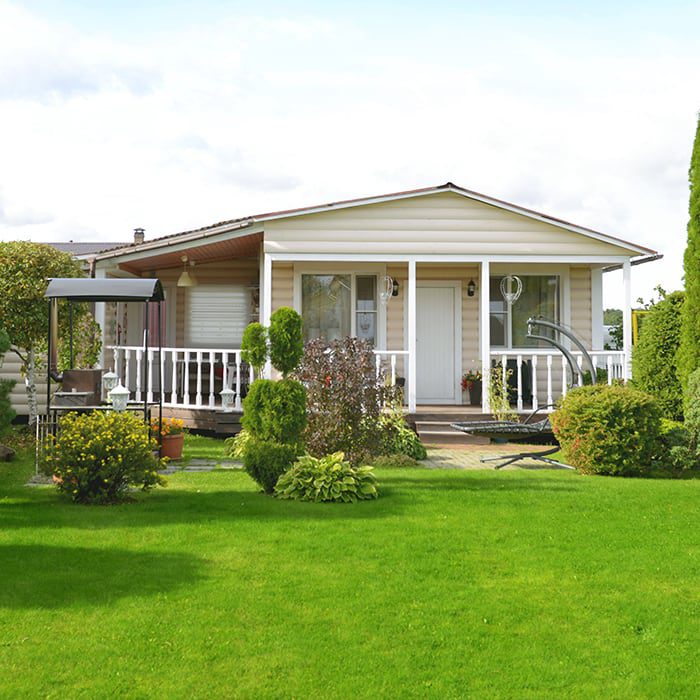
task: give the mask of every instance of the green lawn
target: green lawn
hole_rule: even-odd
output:
[[[52,489],[23,487],[30,468],[27,460],[0,467],[0,697],[63,698],[245,698],[660,697],[696,697],[700,683],[700,481],[641,480],[583,477],[567,472],[541,471],[472,472],[393,469],[379,472],[382,494],[378,501],[347,505],[320,505],[278,501],[262,495],[241,471],[175,474],[166,488],[127,506],[77,507],[62,501]]]

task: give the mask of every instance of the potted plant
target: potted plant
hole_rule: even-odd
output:
[[[162,442],[161,447],[161,456],[176,460],[181,458],[183,449],[185,432],[183,419],[167,418],[162,418],[161,431]],[[151,431],[156,437],[158,436],[159,424],[158,418],[151,418]]]
[[[480,370],[475,369],[471,369],[464,373],[461,382],[462,389],[464,392],[468,391],[469,393],[470,405],[480,405],[482,401],[482,374]]]

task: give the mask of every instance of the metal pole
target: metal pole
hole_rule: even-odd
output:
[[[145,322],[144,345],[144,364],[145,370],[143,379],[144,403],[144,422],[148,424],[148,387],[149,365],[148,357],[149,341],[149,302],[145,301]]]
[[[69,313],[69,368],[73,369],[74,362],[73,343],[73,305],[72,301],[68,301]]]
[[[48,338],[47,349],[48,347],[47,356],[47,384],[46,407],[47,416],[49,415],[50,407],[51,383],[51,367],[52,345],[51,338],[52,340],[52,299],[49,299],[48,304]]]
[[[162,457],[162,418],[163,396],[163,366],[161,354],[162,354],[162,326],[161,322],[162,306],[162,301],[158,301],[157,305],[158,335],[158,356],[159,378],[159,431],[158,435],[159,451],[159,457]]]

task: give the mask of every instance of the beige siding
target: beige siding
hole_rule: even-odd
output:
[[[592,338],[591,284],[591,271],[589,267],[572,267],[570,269],[571,325],[575,333],[582,341],[587,348],[591,348]]]
[[[450,192],[445,192],[376,204],[371,204],[267,222],[265,226],[265,252],[331,253],[475,254],[572,255],[576,256],[599,255],[629,255],[629,251],[617,246]]]
[[[280,307],[285,306],[294,307],[293,293],[294,275],[294,268],[293,264],[281,263],[273,263],[272,274],[272,305],[271,307],[273,312]]]
[[[9,352],[4,356],[4,361],[0,370],[0,379],[11,380],[17,381],[11,393],[10,398],[12,406],[19,416],[25,416],[29,414],[24,377],[21,374],[20,369],[22,364],[18,357],[13,352]],[[38,407],[40,412],[45,408],[46,394],[46,383],[44,370],[40,370],[37,379],[37,395]]]

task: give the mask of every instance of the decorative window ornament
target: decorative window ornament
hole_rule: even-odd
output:
[[[396,284],[397,295],[398,293],[398,282],[395,283],[394,279],[389,276],[384,276],[380,283],[381,287],[380,298],[382,305],[386,306],[389,300],[393,296],[395,296],[394,291],[394,284]]]
[[[503,298],[507,303],[510,306],[518,300],[522,292],[523,286],[522,281],[518,276],[512,275],[507,275],[501,279],[500,286],[500,290]]]

